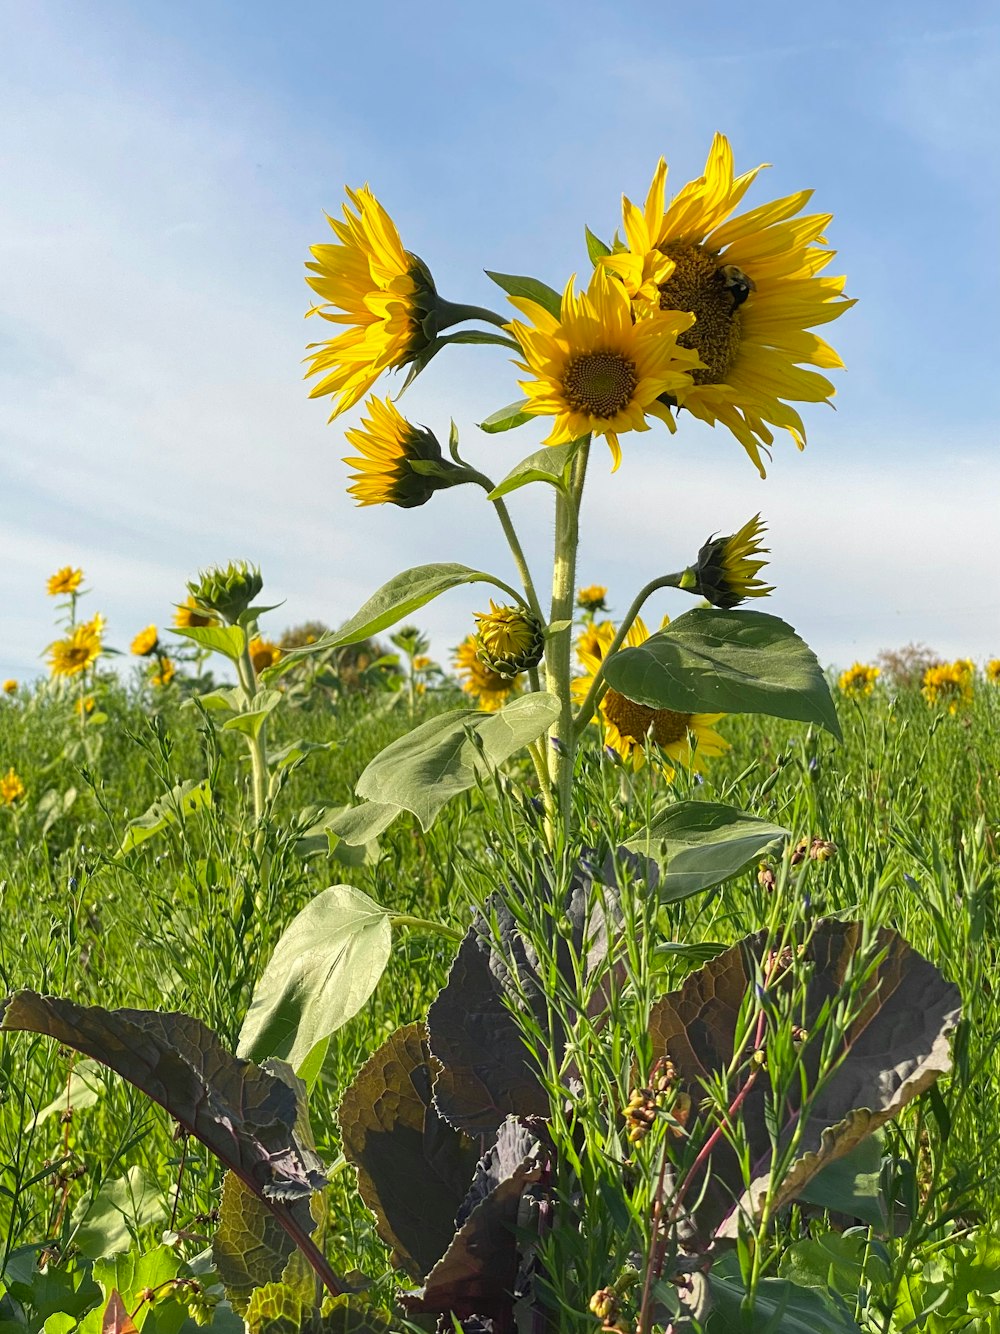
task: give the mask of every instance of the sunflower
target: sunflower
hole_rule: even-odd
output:
[[[151,624],[135,636],[130,647],[130,651],[133,655],[143,657],[147,656],[154,652],[158,643],[158,636],[157,627]]]
[[[672,760],[698,772],[705,769],[705,760],[723,754],[730,746],[713,728],[723,714],[682,713],[667,709],[656,709],[640,704],[609,688],[601,699],[600,712],[605,744],[637,770],[645,763],[645,748],[650,739]],[[595,633],[596,647],[583,646],[578,640],[577,653],[586,673],[571,682],[572,694],[579,704],[585,699],[615,634],[614,627],[606,623],[600,627],[590,627]],[[637,617],[626,635],[625,647],[636,647],[650,637],[643,619]]]
[[[18,687],[17,679],[9,678],[3,682],[3,692],[10,695],[16,694]]]
[[[47,579],[47,595],[56,596],[75,593],[78,589],[83,579],[83,573],[82,569],[67,566],[60,569]]]
[[[873,692],[877,679],[881,673],[881,668],[856,662],[851,667],[840,674],[838,684],[840,691],[846,695],[854,697],[870,696]]]
[[[985,669],[986,678],[989,683],[996,686],[1000,686],[1000,659],[993,659],[987,662]],[[5,689],[7,688],[5,683]]]
[[[762,547],[760,540],[766,529],[758,513],[735,534],[721,538],[711,538],[702,547],[693,570],[694,581],[692,589],[714,606],[729,610],[749,598],[768,596],[775,589],[757,576],[766,563],[767,549]]]
[[[454,652],[453,662],[461,682],[462,691],[476,698],[479,708],[487,712],[496,712],[520,689],[517,681],[505,678],[485,665],[478,657],[478,641],[476,635],[469,635]]]
[[[598,612],[607,612],[606,599],[608,590],[606,586],[592,585],[578,589],[576,599],[576,605],[588,615],[593,616]]]
[[[958,660],[950,664],[945,663],[930,667],[925,671],[921,691],[928,704],[933,707],[940,706],[946,707],[949,714],[955,715],[962,707],[972,703],[973,696],[974,665],[967,660]]]
[[[490,598],[490,612],[475,614],[478,630],[476,637],[479,660],[490,670],[507,679],[538,665],[544,653],[544,635],[542,626],[534,616],[519,606],[499,606]]]
[[[83,716],[92,712],[95,707],[96,701],[94,695],[86,695],[78,698],[74,704],[74,710],[78,715]]]
[[[153,686],[162,687],[169,685],[176,675],[176,667],[173,661],[165,656],[158,659],[157,669],[150,678]]]
[[[371,396],[364,406],[371,417],[362,419],[362,426],[345,432],[346,439],[358,450],[361,457],[345,457],[344,462],[360,471],[350,475],[354,485],[347,489],[360,506],[391,503],[403,508],[417,507],[424,504],[436,490],[444,488],[465,477],[464,470],[443,459],[440,445],[433,433],[410,423],[399,413],[392,401]],[[425,473],[414,468],[415,463],[434,464],[434,473]]]
[[[508,326],[522,348],[525,360],[515,364],[536,378],[520,383],[528,398],[524,412],[556,418],[545,444],[553,446],[575,441],[589,433],[605,435],[617,470],[622,457],[617,435],[630,430],[648,431],[650,414],[675,429],[670,409],[660,400],[663,394],[679,396],[690,383],[688,373],[700,364],[696,354],[679,344],[679,336],[693,324],[693,316],[681,311],[655,311],[635,322],[626,290],[601,267],[596,267],[586,292],[574,293],[575,276],[571,277],[563,293],[559,319],[530,298],[508,298],[532,323],[513,322]]]
[[[591,621],[583,629],[576,642],[576,650],[578,659],[583,666],[587,665],[588,658],[594,657],[600,660],[605,656],[615,636],[615,626],[609,621]]]
[[[26,793],[25,785],[12,766],[5,775],[0,778],[0,802],[6,806],[11,806],[17,801],[23,798]]]
[[[219,625],[217,617],[201,609],[193,596],[189,594],[184,603],[176,606],[173,619],[173,625],[177,628],[199,628]]]
[[[257,635],[249,642],[248,650],[255,672],[259,673],[276,664],[282,658],[282,650],[276,643],[264,639]]]
[[[56,676],[71,676],[82,672],[91,666],[101,654],[104,619],[98,614],[92,620],[78,625],[66,639],[56,641],[48,647],[51,675]]]
[[[675,396],[679,404],[710,425],[720,422],[736,436],[764,477],[761,455],[774,441],[772,426],[788,430],[800,450],[805,444],[805,429],[792,401],[825,402],[836,392],[830,380],[800,363],[826,369],[843,368],[839,355],[810,328],[834,320],[855,303],[843,297],[844,277],[819,276],[836,253],[827,248],[823,233],[831,214],[798,215],[813,193],[803,190],[731,218],[761,167],[734,178],[732,149],[724,136],[715,134],[703,176],[685,186],[665,209],[666,162],[660,158],[642,211],[623,198],[623,224],[628,248],[598,261],[622,281],[641,317],[651,310],[690,311],[697,317],[693,327],[679,335],[679,343],[696,351],[702,364]]]
[[[310,391],[310,397],[335,395],[332,419],[358,402],[385,370],[406,367],[431,341],[423,325],[437,305],[433,280],[421,259],[404,249],[396,226],[367,185],[356,191],[346,188],[349,202],[343,205],[344,221],[327,216],[338,242],[312,246],[307,283],[322,300],[308,312],[336,325],[349,326],[331,340],[310,345],[307,376],[320,375],[321,379]]]

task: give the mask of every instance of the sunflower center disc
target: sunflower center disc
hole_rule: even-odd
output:
[[[567,400],[574,409],[602,419],[611,419],[628,406],[638,380],[636,366],[630,359],[617,352],[595,352],[576,355],[567,365],[563,379],[563,387]]]
[[[651,733],[654,740],[657,744],[664,747],[682,741],[686,738],[692,715],[665,709],[654,711]]]
[[[623,738],[640,743],[644,741],[656,714],[655,710],[632,701],[613,689],[609,689],[604,698],[603,707],[606,718],[616,727]]]
[[[660,287],[660,308],[694,312],[697,323],[677,337],[678,344],[697,352],[707,369],[692,371],[694,384],[710,384],[724,381],[736,358],[741,339],[741,316],[732,294],[727,288],[717,257],[696,243],[661,247],[677,266],[668,281]]]

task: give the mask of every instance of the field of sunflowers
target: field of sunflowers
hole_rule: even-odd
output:
[[[579,585],[577,559],[587,476],[615,471],[637,432],[684,430],[687,413],[731,435],[763,478],[776,434],[806,445],[799,405],[827,402],[840,357],[814,330],[851,309],[807,190],[740,211],[760,168],[736,175],[729,141],[716,135],[702,174],[667,201],[663,158],[641,206],[623,199],[620,232],[606,241],[587,230],[587,276],[557,291],[533,277],[492,272],[499,310],[447,301],[369,187],[354,190],[306,265],[317,322],[335,327],[308,351],[312,391],[340,416],[364,401],[361,425],[346,430],[351,493],[360,505],[426,506],[441,489],[469,485],[516,580],[445,560],[391,574],[345,622],[279,628],[264,571],[243,560],[179,575],[171,626],[108,627],[81,569],[69,564],[47,579],[55,623],[45,680],[4,682],[0,705],[0,976],[0,1334],[388,1331],[853,1334],[1000,1330],[1000,1006],[996,894],[1000,662],[944,661],[919,644],[830,671],[778,614],[761,514],[686,551],[611,614],[608,588]],[[456,342],[513,360],[521,397],[484,416],[475,439],[408,422],[402,388]],[[458,647],[438,649],[419,626],[430,600],[483,583],[481,610]],[[516,494],[531,485],[552,501],[552,568],[530,568]],[[485,436],[511,430],[528,440],[524,460],[497,479],[471,460]],[[688,593],[691,608],[670,620],[653,612],[656,593]]]

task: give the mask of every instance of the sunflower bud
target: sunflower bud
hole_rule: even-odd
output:
[[[417,507],[426,503],[436,491],[469,480],[469,472],[444,458],[440,444],[432,431],[405,420],[390,399],[383,400],[372,395],[365,404],[369,417],[363,418],[361,428],[348,430],[344,436],[359,453],[343,460],[358,471],[351,474],[352,486],[347,489],[360,505],[391,503],[403,508]]]
[[[536,618],[522,608],[511,606],[498,606],[490,599],[490,612],[475,615],[478,624],[477,645],[477,656],[482,663],[503,678],[510,679],[538,664],[544,653],[544,630]]]
[[[696,564],[686,572],[681,586],[708,601],[713,606],[728,610],[749,598],[768,596],[774,589],[757,576],[767,561],[756,557],[768,554],[759,542],[766,528],[757,514],[735,534],[725,537],[712,537],[701,547]]]
[[[577,592],[576,605],[588,615],[592,617],[599,612],[607,614],[608,608],[606,604],[607,586],[593,585],[580,588]]]
[[[229,623],[235,624],[262,590],[263,584],[259,569],[244,561],[232,562],[225,568],[213,567],[199,573],[199,579],[188,583],[187,587],[199,608],[212,613],[216,613]]]

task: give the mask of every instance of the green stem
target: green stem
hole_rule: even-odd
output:
[[[441,935],[457,943],[463,939],[463,933],[457,929],[436,921],[406,914],[389,914],[390,925],[394,928],[408,927],[412,929],[430,931]]]
[[[438,329],[445,329],[459,323],[477,320],[505,329],[512,317],[502,315],[483,307],[450,302],[439,296],[437,300],[437,310],[440,317]]]
[[[502,497],[497,497],[491,501],[494,507],[519,573],[530,610],[542,624],[545,620],[526,558],[508,509]],[[470,469],[469,481],[481,486],[488,494],[495,489],[495,485],[489,477],[476,470]]]
[[[563,628],[549,635],[546,646],[546,667],[547,689],[560,701],[560,715],[550,734],[555,745],[555,784],[564,837],[568,840],[571,827],[571,801],[575,751],[572,703],[570,688],[572,648],[572,623],[580,505],[586,474],[590,442],[587,438],[573,459],[569,493],[557,489],[556,514],[556,534],[553,573],[550,624],[565,623]]]
[[[646,600],[658,589],[668,587],[679,587],[684,571],[660,577],[650,582],[640,590],[624,617],[617,632],[594,675],[591,686],[575,718],[575,727],[577,736],[591,719],[605,691],[604,672],[606,663],[621,646]]]
[[[253,804],[257,834],[255,840],[255,850],[263,835],[262,824],[267,799],[268,775],[264,735],[266,724],[264,722],[256,736],[245,734],[251,760]],[[237,664],[237,672],[245,706],[250,711],[256,694],[256,678],[248,644],[246,643]]]

